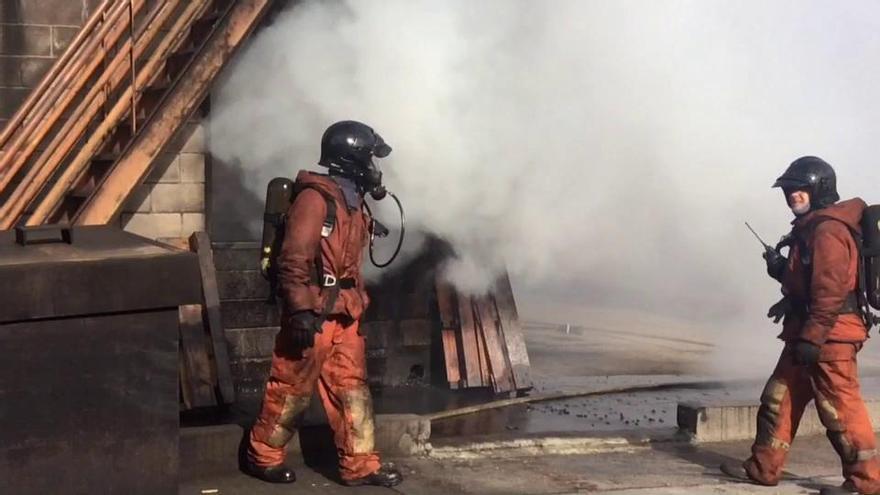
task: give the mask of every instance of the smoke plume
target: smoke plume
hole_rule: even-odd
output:
[[[762,315],[778,296],[778,287],[765,276],[760,247],[743,226],[746,219],[772,244],[786,231],[791,218],[780,193],[768,187],[793,159],[806,154],[820,155],[837,168],[842,197],[860,195],[870,202],[879,202],[880,169],[874,159],[880,127],[880,7],[872,1],[666,1],[388,0],[301,1],[281,14],[251,42],[213,96],[212,151],[221,159],[238,161],[248,172],[249,187],[261,197],[268,179],[315,166],[321,132],[333,121],[356,118],[374,127],[395,149],[381,164],[389,188],[401,196],[411,227],[436,234],[452,242],[459,256],[446,272],[461,290],[480,292],[504,265],[511,271],[524,312],[559,321],[593,310],[654,314],[699,324],[704,338],[738,343],[755,339],[770,343],[774,330]],[[396,209],[383,203],[379,215],[396,224]]]

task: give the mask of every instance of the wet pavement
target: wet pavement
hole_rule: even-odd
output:
[[[432,439],[464,436],[509,433],[531,434],[536,433],[611,431],[676,427],[677,404],[687,402],[709,404],[757,404],[764,381],[743,381],[720,384],[702,376],[703,384],[659,391],[614,394],[543,402],[513,406],[432,422]],[[595,388],[682,381],[698,382],[702,377],[626,376],[622,377],[573,377],[555,380],[541,385],[542,391],[559,390],[588,390]],[[866,398],[880,398],[880,375],[862,378],[862,389]]]

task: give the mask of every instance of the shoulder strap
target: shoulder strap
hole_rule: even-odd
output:
[[[337,219],[335,198],[325,191],[320,188],[308,184],[301,187],[304,189],[310,189],[320,194],[324,198],[326,206],[326,212],[321,235],[322,239],[330,236],[335,226]]]
[[[322,325],[333,308],[339,295],[340,288],[338,282],[329,287],[325,287],[324,280],[325,274],[323,264],[323,259],[320,247],[313,263],[313,282],[319,286],[321,292],[325,292],[325,300],[324,305],[316,322],[318,329]],[[326,206],[325,218],[322,225],[321,238],[326,238],[331,235],[336,225],[337,219],[336,202],[332,195],[321,189],[307,184],[304,188],[312,189],[320,194],[324,198]]]
[[[322,228],[321,237],[325,238],[329,237],[333,230],[337,221],[336,206],[335,200],[331,196],[322,193],[326,204],[326,213]]]
[[[301,189],[310,189],[318,193],[324,198],[326,208],[325,217],[322,225],[321,238],[326,238],[330,236],[336,224],[337,219],[336,202],[332,195],[321,189],[310,185],[306,185]],[[313,282],[322,287],[324,274],[322,254],[320,248],[314,260],[313,269]]]

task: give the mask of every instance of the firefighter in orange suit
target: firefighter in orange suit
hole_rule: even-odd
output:
[[[276,339],[271,368],[261,412],[250,432],[243,470],[268,482],[289,483],[295,481],[294,472],[284,464],[284,447],[291,439],[316,387],[334,434],[342,482],[347,485],[368,485],[393,486],[401,482],[402,475],[389,465],[383,465],[374,447],[374,415],[366,379],[365,338],[359,330],[359,320],[369,302],[360,272],[363,251],[369,240],[370,218],[364,211],[363,196],[368,192],[378,199],[384,193],[380,174],[372,157],[386,157],[392,150],[373,129],[359,122],[345,121],[331,125],[323,134],[320,164],[329,168],[329,176],[301,170],[293,186],[295,196],[287,213],[283,241],[277,261],[281,300],[281,329]]]
[[[875,436],[859,387],[856,356],[868,336],[858,292],[860,222],[866,204],[859,198],[839,202],[834,171],[828,163],[816,157],[804,157],[794,161],[774,185],[783,189],[788,205],[796,216],[791,234],[782,242],[790,248],[787,259],[779,254],[766,254],[768,273],[782,283],[783,300],[772,307],[768,317],[785,320],[780,338],[786,343],[777,365],[762,394],[757,420],[757,433],[750,458],[743,463],[728,462],[720,466],[723,472],[738,479],[768,486],[776,485],[781,478],[785,461],[805,407],[813,399],[828,438],[841,460],[845,483],[840,487],[826,487],[820,492],[825,495],[857,493],[880,494],[880,461],[877,456]]]

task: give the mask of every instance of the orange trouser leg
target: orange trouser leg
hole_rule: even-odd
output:
[[[329,319],[322,327],[322,332],[315,335],[315,345],[308,349],[299,349],[295,346],[288,333],[282,329],[276,338],[270,374],[267,384],[261,411],[250,433],[248,456],[253,463],[262,467],[278,465],[284,461],[285,447],[296,431],[296,423],[300,415],[307,409],[323,365],[333,346],[334,334],[341,325]]]
[[[876,441],[870,419],[861,396],[858,378],[857,364],[854,353],[850,359],[819,363],[814,372],[814,382],[816,390],[816,404],[820,419],[827,430],[826,434],[841,459],[844,479],[861,493],[870,494],[880,494],[880,465],[876,453]]]
[[[355,322],[339,331],[333,347],[323,366],[318,384],[318,389],[330,424],[334,432],[334,438],[339,458],[341,479],[354,479],[369,475],[380,468],[380,460],[374,446],[374,417],[371,397],[366,379],[365,340],[358,332],[358,323]]]
[[[783,467],[791,444],[795,436],[806,405],[813,399],[813,389],[806,368],[794,365],[791,353],[786,349],[782,353],[775,369],[764,389],[757,417],[757,429],[756,438],[752,448],[752,456],[743,464],[751,478],[763,484],[774,485],[781,479]]]

